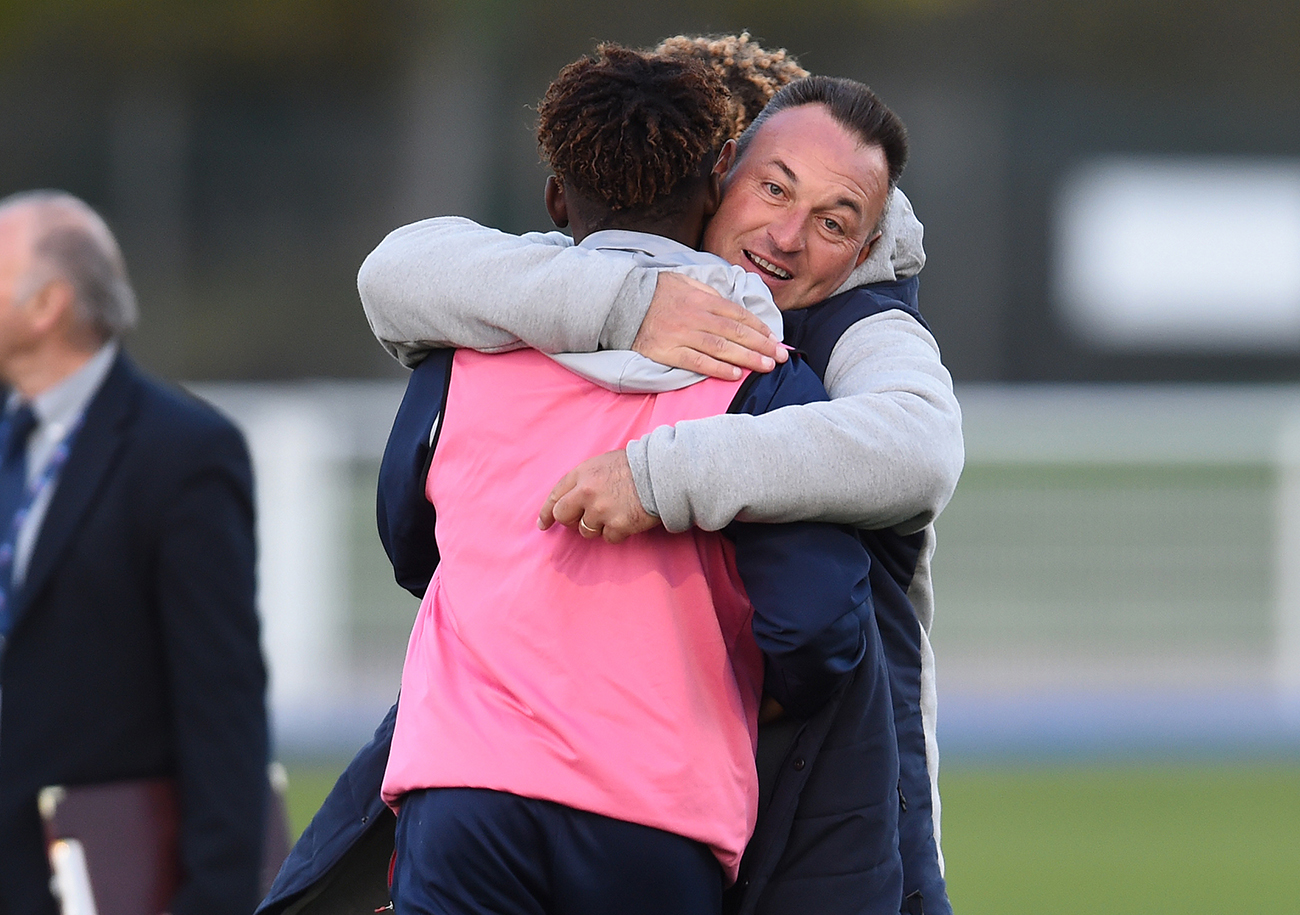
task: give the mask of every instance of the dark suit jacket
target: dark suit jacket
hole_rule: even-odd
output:
[[[147,377],[120,354],[89,406],[39,533],[23,587],[14,597],[17,620],[0,661],[0,915],[51,915],[55,912],[35,798],[42,785],[91,783],[169,774],[179,778],[182,809],[181,843],[185,882],[171,904],[173,915],[244,915],[256,906],[266,792],[267,734],[264,670],[255,605],[255,545],[251,469],[244,441],[232,424],[202,402]]]

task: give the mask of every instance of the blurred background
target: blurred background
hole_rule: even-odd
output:
[[[298,828],[393,698],[416,601],[395,586],[373,528],[374,474],[404,374],[371,338],[355,294],[355,269],[389,229],[424,216],[456,213],[514,231],[546,228],[532,108],[557,70],[605,38],[643,46],[672,33],[749,31],[765,45],[787,47],[811,70],[870,83],[910,125],[913,154],[902,183],[926,227],[922,301],[963,403],[969,462],[957,494],[941,519],[935,570],[945,842],[953,901],[959,912],[1300,911],[1300,4],[1292,0],[784,0],[666,0],[650,5],[528,0],[0,0],[0,194],[31,187],[65,187],[101,210],[118,233],[140,293],[143,319],[130,347],[143,364],[210,397],[244,426],[254,451],[260,494],[261,592],[279,755],[290,763]]]

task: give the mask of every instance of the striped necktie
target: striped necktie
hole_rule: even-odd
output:
[[[27,460],[27,441],[38,421],[30,404],[23,403],[0,420],[0,448],[3,456],[0,462],[0,540],[12,535],[12,523],[21,501],[26,482]]]
[[[18,532],[14,529],[17,514],[22,506],[26,480],[28,438],[37,424],[37,419],[30,405],[24,403],[0,420],[0,646],[3,642],[13,624],[9,608],[14,554]]]

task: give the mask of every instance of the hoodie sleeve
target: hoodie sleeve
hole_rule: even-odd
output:
[[[655,271],[572,244],[571,238],[557,232],[513,236],[459,217],[437,217],[405,226],[390,233],[360,266],[357,287],[371,330],[387,351],[408,366],[417,363],[430,349],[453,346],[495,353],[528,346],[549,353],[594,351],[598,349],[629,349],[651,301],[657,276]]]
[[[730,414],[663,426],[626,447],[637,490],[646,509],[658,515],[668,530],[720,529],[733,520],[773,522],[812,520],[851,524],[866,528],[896,528],[905,533],[924,528],[944,507],[954,491],[964,458],[959,407],[933,336],[915,318],[898,309],[863,318],[847,329],[832,352],[825,379],[831,402],[784,407],[763,415]]]

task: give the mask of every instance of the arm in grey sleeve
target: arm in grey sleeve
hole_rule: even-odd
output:
[[[659,515],[666,529],[677,532],[695,526],[714,531],[736,520],[775,522],[814,520],[911,531],[922,528],[942,510],[954,491],[964,458],[960,410],[935,340],[921,324],[900,310],[870,316],[849,327],[832,352],[825,381],[832,401],[783,408],[758,416],[730,414],[661,427],[626,447],[638,494],[646,510]]]
[[[392,231],[364,261],[358,275],[358,289],[371,330],[389,352],[407,365],[414,364],[431,348],[453,346],[493,352],[528,346],[548,353],[630,349],[652,297],[658,273],[572,244],[569,238],[557,232],[513,236],[459,217],[438,217]]]

